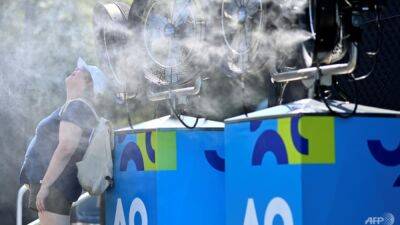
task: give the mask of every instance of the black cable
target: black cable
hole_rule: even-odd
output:
[[[243,74],[240,79],[241,89],[241,94],[242,106],[245,116],[248,117],[248,111],[249,111],[247,106],[245,102],[245,86]]]
[[[350,99],[349,95],[346,92],[346,91],[339,86],[339,82],[336,81],[334,86],[332,86],[336,89],[334,90],[340,89],[336,92],[334,93],[338,95],[343,99],[343,100],[347,102],[351,100],[348,99]]]
[[[354,75],[352,76],[355,81],[358,81],[363,80],[369,77],[375,70],[377,64],[378,58],[379,53],[380,53],[383,41],[382,21],[381,14],[381,7],[378,2],[376,6],[375,5],[375,10],[376,16],[375,20],[374,20],[376,24],[378,36],[377,39],[377,48],[375,51],[371,51],[367,52],[367,56],[373,58],[373,64],[371,68],[366,74],[359,76],[355,77]]]
[[[288,82],[284,82],[286,83],[282,83],[284,84],[282,85],[280,94],[278,98],[278,105],[281,105],[283,101],[285,91],[288,84]]]
[[[374,56],[373,64],[371,68],[366,74],[359,76],[355,77],[355,76],[353,77],[355,81],[358,81],[363,80],[369,77],[375,70],[377,63],[377,58],[378,57]]]
[[[154,109],[153,119],[156,119],[158,116],[159,103],[156,103],[155,110]]]
[[[126,108],[128,123],[130,127],[132,130],[132,132],[134,128],[133,127],[132,121],[131,119],[129,106],[127,93],[125,91],[124,96],[125,104]]]
[[[189,129],[193,129],[196,128],[197,125],[199,120],[199,117],[196,117],[196,120],[193,126],[190,126],[185,123],[181,118],[181,115],[178,113],[173,105],[171,97],[170,99],[169,97],[168,101],[170,105],[172,111],[177,118],[185,127]]]
[[[354,93],[354,109],[349,113],[340,113],[333,110],[328,101],[329,99],[327,98],[331,97],[331,92],[328,91],[329,96],[325,96],[326,93],[323,92],[320,79],[319,78],[316,82],[316,91],[319,98],[323,101],[325,105],[328,109],[330,113],[336,116],[343,118],[349,118],[355,115],[357,111],[358,105],[358,91],[356,83],[357,82],[353,79],[355,78],[351,76],[349,77],[353,80],[349,82],[353,83]],[[322,72],[319,66],[320,65],[317,65],[319,77],[322,77]]]

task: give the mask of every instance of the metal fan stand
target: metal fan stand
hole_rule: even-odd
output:
[[[180,32],[185,32],[182,27],[186,25],[187,21],[191,21],[191,27],[192,31],[195,31],[197,22],[193,13],[188,6],[192,1],[186,1],[178,8],[175,1],[172,1],[170,9],[166,9],[157,5],[161,1],[155,1],[148,10],[145,21],[144,40],[147,53],[149,57],[155,64],[163,69],[164,77],[157,77],[157,75],[153,74],[146,78],[156,85],[163,85],[169,89],[165,91],[155,92],[151,90],[148,91],[148,98],[152,101],[159,101],[171,99],[181,96],[187,96],[196,95],[199,93],[201,86],[201,78],[196,78],[191,87],[179,87],[179,74],[177,74],[176,68],[187,61],[192,51],[189,49],[184,58],[180,58],[183,46],[180,46],[179,39]],[[166,58],[163,59],[154,54],[151,44],[156,39],[160,39],[167,40],[167,45],[162,47],[167,49]],[[170,10],[167,12],[163,12],[153,13],[157,10]]]
[[[178,102],[184,102],[188,96],[194,96],[199,94],[201,89],[202,81],[200,76],[193,76],[190,74],[185,74],[186,71],[181,71],[182,66],[186,66],[192,54],[192,49],[186,47],[182,41],[186,38],[196,38],[197,19],[194,14],[191,7],[192,1],[188,0],[179,4],[175,1],[170,2],[160,1],[154,1],[149,8],[146,15],[144,26],[144,39],[146,51],[151,62],[161,71],[157,74],[145,69],[145,76],[150,85],[157,87],[157,90],[149,88],[147,94],[149,101],[168,101],[171,111],[171,117],[178,119],[185,127],[191,129],[197,126],[198,117],[193,125],[186,125],[177,109]],[[153,45],[161,43],[161,47],[156,45],[158,48],[153,49]]]
[[[253,68],[251,55],[251,51],[257,48],[258,43],[252,36],[252,29],[262,29],[263,23],[263,8],[261,0],[237,0],[233,1],[223,0],[221,8],[221,25],[224,41],[227,46],[230,53],[229,59],[227,61],[227,66],[231,72],[237,75],[241,75],[249,73]],[[237,63],[233,61],[237,59]]]
[[[275,82],[281,83],[284,82],[288,82],[300,80],[307,80],[314,83],[315,81],[320,80],[323,85],[330,86],[332,83],[332,76],[341,75],[346,75],[351,73],[355,70],[357,63],[358,54],[357,43],[352,43],[351,48],[349,55],[349,60],[347,63],[343,63],[327,65],[313,67],[279,73],[273,73],[270,78]],[[311,99],[314,95],[314,90],[315,89],[311,88],[311,92],[308,94]]]

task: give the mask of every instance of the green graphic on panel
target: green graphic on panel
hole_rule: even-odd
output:
[[[334,118],[325,116],[307,116],[305,117],[295,117],[278,119],[278,131],[284,142],[287,153],[289,164],[335,164],[335,145]]]
[[[175,131],[152,131],[154,132],[138,133],[137,136],[137,144],[143,157],[144,169],[146,171],[171,170],[176,170],[176,133]]]

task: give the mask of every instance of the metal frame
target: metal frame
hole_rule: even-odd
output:
[[[315,67],[306,68],[297,70],[279,73],[274,73],[270,76],[273,82],[287,82],[299,80],[315,79],[319,78],[318,71],[319,69],[323,76],[327,76],[342,75],[352,73],[356,67],[357,63],[358,54],[357,50],[357,46],[354,42],[351,46],[351,49],[349,57],[349,61],[346,63],[328,65],[320,66],[319,68]]]
[[[194,86],[190,87],[181,88],[160,92],[155,93],[150,90],[148,91],[147,95],[150,101],[159,101],[163,100],[172,99],[172,97],[176,95],[183,96],[191,96],[199,94],[201,88],[202,82],[201,78],[197,78],[195,82]]]
[[[25,185],[24,185],[19,188],[17,196],[17,203],[16,220],[16,225],[22,225],[22,209],[23,197],[26,192],[28,189],[29,188]]]

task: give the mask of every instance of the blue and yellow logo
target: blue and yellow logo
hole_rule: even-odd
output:
[[[253,150],[252,161],[252,165],[261,165],[265,154],[271,152],[276,158],[278,164],[335,164],[335,148],[334,125],[334,117],[318,116],[305,116],[303,117],[295,117],[278,119],[277,129],[269,129],[264,131],[257,139]],[[250,130],[254,132],[260,128],[262,121],[252,121],[250,124]]]
[[[128,161],[134,161],[137,171],[147,171],[170,170],[176,170],[176,156],[177,152],[176,141],[176,132],[172,131],[155,131],[151,132],[140,133],[136,134],[137,138],[136,143],[132,141],[127,143],[124,147],[121,156],[120,171],[126,171],[128,166]]]

